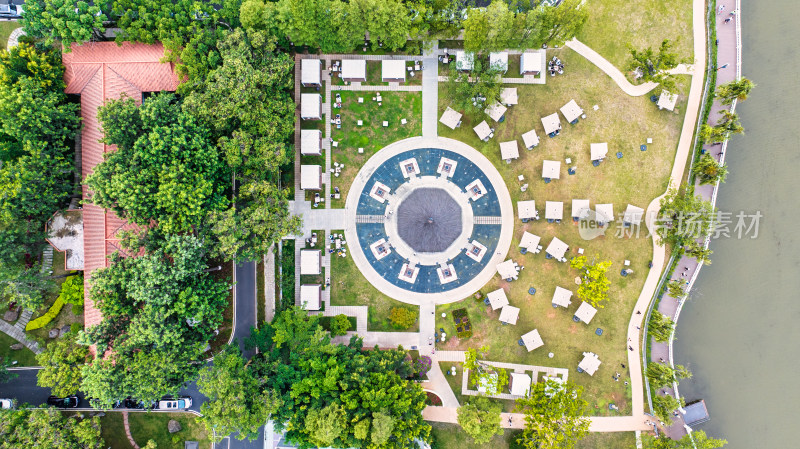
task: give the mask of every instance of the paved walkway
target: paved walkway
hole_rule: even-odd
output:
[[[130,430],[128,411],[123,411],[122,413],[125,433],[129,442],[133,449],[141,449],[133,438]]]
[[[264,275],[265,308],[264,312],[266,321],[267,323],[271,322],[275,315],[276,305],[275,273],[275,255],[272,248],[270,248],[263,261],[264,265]]]
[[[658,83],[649,82],[639,85],[634,85],[630,83],[622,72],[610,62],[595,51],[576,39],[574,39],[565,43],[565,45],[590,61],[612,78],[625,93],[631,96],[641,96],[646,94],[656,87]],[[698,34],[695,30],[695,40]]]
[[[424,87],[417,85],[401,85],[397,83],[389,83],[389,85],[364,85],[359,82],[354,82],[349,85],[331,85],[329,91],[361,91],[374,92],[378,91],[417,92],[423,91]]]
[[[18,45],[20,38],[26,34],[22,28],[17,28],[12,31],[9,36],[8,41],[6,48],[9,50],[14,47]]]
[[[423,54],[422,95],[422,137],[436,137],[438,133],[438,61],[437,57],[438,41],[435,41],[432,48],[425,50]]]

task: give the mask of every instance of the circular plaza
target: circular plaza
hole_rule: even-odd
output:
[[[510,246],[513,230],[513,209],[509,193],[500,175],[487,158],[468,145],[452,139],[415,137],[396,142],[380,150],[361,167],[349,191],[346,202],[346,240],[350,242],[351,255],[357,267],[371,284],[384,294],[402,302],[413,304],[454,302],[473,294],[490,281],[496,270],[496,265],[504,260]]]

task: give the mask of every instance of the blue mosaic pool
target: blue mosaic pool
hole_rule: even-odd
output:
[[[453,265],[457,279],[443,284],[438,277],[437,270],[438,266],[424,265],[417,265],[419,270],[413,283],[397,278],[404,264],[409,262],[393,248],[389,255],[377,261],[369,246],[382,238],[391,241],[383,223],[368,223],[360,222],[355,225],[359,244],[368,262],[383,279],[400,288],[417,293],[441,293],[454,289],[467,283],[485,269],[497,248],[502,228],[498,219],[496,224],[474,224],[468,241],[475,240],[486,248],[479,263],[467,256],[464,249],[447,262]],[[500,204],[492,183],[483,171],[471,161],[458,153],[446,150],[425,148],[406,151],[388,159],[377,168],[366,182],[358,198],[356,213],[361,216],[386,216],[388,202],[380,202],[370,195],[372,188],[378,182],[388,187],[390,193],[394,193],[401,185],[408,181],[403,175],[399,162],[413,158],[417,161],[419,172],[416,176],[439,176],[437,169],[442,158],[450,159],[456,162],[455,170],[449,180],[464,192],[467,186],[479,179],[483,187],[483,196],[474,201],[469,201],[474,217],[500,217],[501,213]],[[480,218],[476,218],[473,222],[486,222]]]

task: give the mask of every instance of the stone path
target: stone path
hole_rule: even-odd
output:
[[[424,51],[422,65],[423,65],[422,82],[422,137],[436,137],[438,133],[438,61],[437,57],[438,41],[435,41],[431,48]]]
[[[26,34],[22,28],[17,28],[12,31],[9,36],[8,41],[6,48],[9,50],[14,47],[18,45],[20,38]]]
[[[271,322],[275,314],[276,304],[275,275],[275,255],[271,247],[263,260],[264,266],[264,275],[265,308],[264,312],[266,322]]]
[[[140,449],[140,448],[135,441],[132,436],[130,429],[128,417],[128,411],[123,411],[122,413],[125,432],[128,440],[133,449]]]
[[[656,87],[658,83],[650,82],[638,85],[631,84],[620,70],[607,60],[595,51],[576,39],[574,39],[565,43],[565,45],[584,57],[595,65],[612,78],[619,87],[627,94],[631,96],[641,96],[646,94]],[[696,38],[697,32],[694,33]]]

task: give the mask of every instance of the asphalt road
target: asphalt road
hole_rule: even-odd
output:
[[[234,341],[238,343],[246,357],[251,357],[255,351],[244,351],[244,340],[249,336],[251,327],[256,327],[256,267],[254,262],[246,262],[237,265],[235,271],[236,280],[235,291],[235,321],[233,335]],[[37,386],[37,377],[38,368],[18,368],[9,370],[15,372],[18,377],[5,384],[0,384],[0,398],[16,398],[19,404],[27,403],[36,406],[46,403],[47,399],[50,395],[50,389]],[[227,449],[251,449],[264,448],[262,427],[260,437],[252,442],[238,440],[231,438],[222,442],[216,447]],[[192,411],[199,412],[202,404],[207,401],[206,397],[199,392],[195,383],[191,381],[179,394],[193,398]],[[89,409],[89,403],[79,394],[81,400],[78,408]]]

